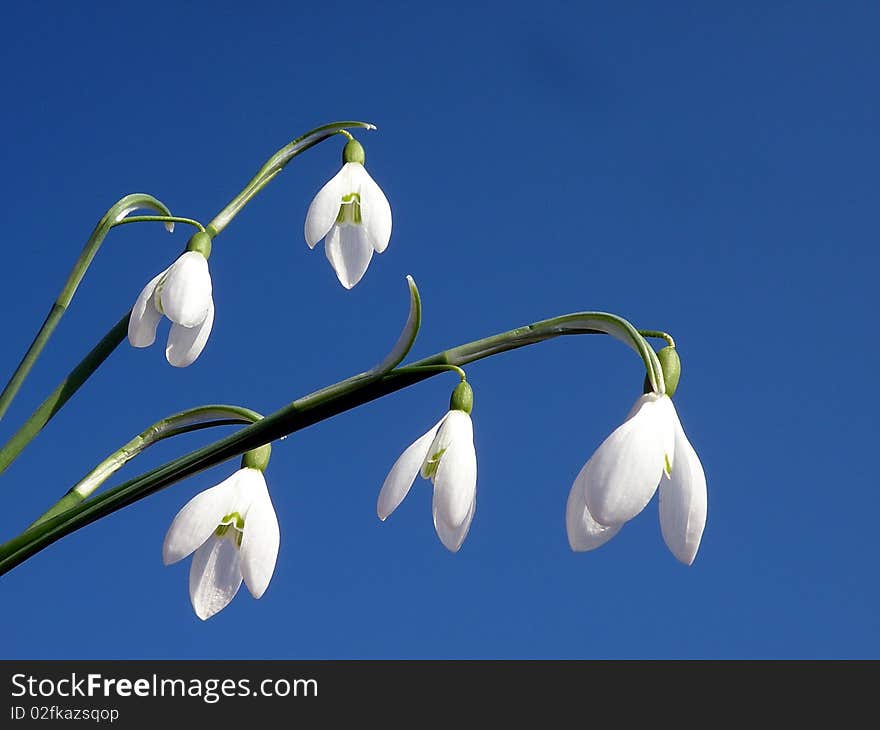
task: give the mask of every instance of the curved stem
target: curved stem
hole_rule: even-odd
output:
[[[666,393],[662,369],[653,349],[628,321],[613,314],[601,312],[579,312],[545,320],[466,344],[438,354],[416,364],[451,364],[462,365],[491,355],[563,335],[580,334],[607,334],[621,341],[639,354],[646,368],[649,381],[657,394]]]
[[[357,127],[369,130],[377,129],[374,124],[357,121],[343,121],[323,125],[310,131],[281,148],[266,162],[244,188],[207,226],[207,231],[212,238],[220,234],[244,206],[252,199],[295,157],[305,150],[338,133],[344,132],[346,127]]]
[[[412,348],[421,326],[421,303],[419,291],[412,276],[407,274],[406,278],[410,297],[410,306],[407,320],[395,345],[385,358],[366,374],[373,376],[384,374],[392,370],[402,362]]]
[[[186,410],[163,419],[153,424],[107,457],[68,491],[64,496],[28,527],[30,529],[51,518],[75,506],[87,498],[102,484],[119,469],[150,446],[165,439],[193,431],[217,426],[253,423],[261,419],[261,414],[245,407],[226,405],[208,405]]]
[[[170,216],[170,212],[166,206],[155,198],[146,194],[138,193],[125,196],[112,206],[99,221],[85,245],[57,299],[53,304],[44,322],[0,396],[0,420],[3,417],[69,305],[86,272],[109,231],[124,220],[127,215],[134,210],[143,208],[156,210],[163,215]]]
[[[139,476],[50,518],[0,546],[0,575],[6,572],[65,535],[196,473],[294,432],[432,377],[442,371],[432,366],[447,365],[461,366],[497,354],[565,335],[582,334],[611,334],[625,341],[642,355],[647,348],[653,357],[647,355],[649,376],[656,367],[663,389],[662,371],[653,351],[630,323],[614,315],[598,312],[582,312],[546,320],[452,348],[415,362],[408,366],[382,374],[363,373],[312,393],[291,403],[272,414],[228,436]],[[636,340],[628,339],[634,333]]]
[[[640,335],[647,338],[656,338],[665,340],[668,346],[674,348],[676,347],[675,342],[672,335],[663,331],[655,330],[638,330]]]
[[[132,223],[149,222],[161,222],[165,223],[167,228],[173,229],[173,223],[182,223],[193,226],[203,233],[205,230],[204,226],[196,220],[178,216],[130,216],[116,223],[116,226]]]
[[[144,194],[134,194],[122,199],[108,211],[98,224],[62,292],[33,343],[0,398],[0,419],[8,407],[70,301],[85,271],[110,228],[120,223],[130,211],[142,207],[152,207],[171,219],[170,211],[156,199]],[[0,473],[2,473],[76,391],[126,337],[129,312],[104,337],[30,417],[0,451]],[[287,163],[300,153],[348,127],[375,129],[374,125],[365,122],[352,121],[333,123],[321,126],[296,139],[274,154],[247,185],[214,219],[205,230],[212,238],[220,233],[243,207],[279,173]],[[173,218],[178,220],[202,226],[195,220]],[[167,227],[174,222],[165,221]]]
[[[402,367],[395,370],[396,373],[403,374],[417,372],[456,372],[459,376],[462,382],[466,382],[467,378],[464,370],[456,365],[446,364],[441,365],[427,365],[419,366],[415,365]]]

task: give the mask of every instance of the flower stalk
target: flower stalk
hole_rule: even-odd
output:
[[[63,288],[51,308],[44,322],[0,396],[0,420],[4,416],[23,383],[70,304],[86,272],[110,230],[123,221],[130,212],[139,209],[151,209],[159,212],[169,231],[173,230],[173,222],[180,219],[173,218],[165,205],[155,198],[146,194],[138,193],[124,196],[108,210],[97,224],[74,265]]]
[[[541,321],[445,350],[402,367],[384,372],[375,368],[324,388],[296,400],[272,414],[230,435],[106,491],[38,524],[0,547],[0,576],[65,535],[194,474],[248,451],[327,419],[430,378],[448,369],[433,366],[463,366],[491,356],[566,335],[585,334],[609,334],[629,345],[642,358],[655,391],[662,394],[665,388],[662,369],[653,350],[629,322],[613,314],[598,312],[579,312]],[[411,315],[404,332],[411,330],[410,321],[415,307],[411,305]]]
[[[334,135],[345,131],[346,127],[355,127],[370,130],[376,130],[375,124],[357,121],[344,121],[327,124],[312,130],[279,149],[259,170],[239,194],[234,197],[207,226],[207,232],[213,238],[220,234],[237,214],[295,157],[302,152]]]
[[[158,211],[170,232],[175,221],[193,224],[202,229],[201,224],[193,220],[173,217],[166,206],[151,196],[144,194],[133,194],[123,198],[110,208],[98,223],[76,263],[68,280],[37,335],[0,397],[0,420],[8,408],[70,303],[87,269],[108,232],[134,210],[140,208],[149,208]],[[21,452],[126,337],[131,312],[129,312],[107,332],[99,342],[46,399],[0,450],[0,475],[14,461]],[[331,123],[314,129],[283,147],[272,156],[245,187],[211,222],[204,230],[212,239],[222,231],[244,206],[299,154],[349,127],[356,127],[372,130],[376,126],[366,122],[348,121]]]
[[[224,405],[208,405],[186,410],[163,419],[153,424],[107,457],[76,484],[57,502],[28,527],[30,529],[51,518],[75,506],[90,496],[102,484],[127,463],[151,446],[165,439],[198,430],[219,426],[254,423],[263,417],[257,412],[240,406]]]
[[[17,458],[24,449],[39,433],[42,429],[101,365],[127,336],[130,314],[129,310],[110,330],[43,402],[0,450],[0,475]]]

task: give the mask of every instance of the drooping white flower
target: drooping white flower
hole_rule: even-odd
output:
[[[647,393],[640,397],[624,423],[609,435],[583,467],[571,486],[566,511],[566,525],[570,547],[576,551],[593,550],[615,536],[625,523],[643,510],[659,487],[661,528],[665,542],[677,559],[689,566],[694,560],[706,521],[707,497],[705,476],[700,461],[685,435],[671,398]]]
[[[321,239],[325,239],[325,252],[341,284],[348,290],[357,284],[365,273],[374,252],[381,253],[386,249],[391,236],[392,222],[390,205],[383,192],[365,169],[363,148],[357,141],[351,140],[346,144],[343,154],[343,165],[339,172],[320,189],[311,203],[305,219],[304,231],[307,244],[313,249]]]
[[[199,618],[205,620],[226,607],[236,594],[243,579],[253,597],[261,598],[273,574],[280,543],[279,526],[263,473],[260,469],[246,467],[239,470],[219,484],[195,496],[177,514],[166,535],[163,547],[163,560],[166,566],[176,562],[195,552],[189,573],[189,589],[192,605]]]
[[[207,342],[214,321],[214,307],[212,295],[212,284],[207,260],[203,254],[197,251],[186,251],[167,269],[152,279],[142,290],[135,303],[129,320],[128,335],[129,342],[135,347],[142,348],[152,345],[156,338],[157,327],[164,314],[172,323],[166,347],[166,360],[175,367],[187,367],[198,357]]]
[[[432,505],[434,525],[438,536],[445,547],[452,552],[457,552],[466,537],[475,512],[477,467],[473,438],[473,425],[468,411],[452,408],[428,431],[407,448],[397,460],[383,483],[377,502],[377,514],[383,522],[399,505],[407,495],[418,473],[432,481],[434,487]]]

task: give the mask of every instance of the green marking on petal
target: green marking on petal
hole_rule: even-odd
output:
[[[161,293],[167,278],[167,272],[158,282],[155,288],[152,296],[153,304],[157,311],[164,316],[164,311],[161,302]]]
[[[670,463],[668,454],[664,454],[664,469],[666,476],[671,478],[671,474],[672,468]]]
[[[342,201],[336,221],[337,224],[362,225],[361,204],[360,193],[354,192],[342,196]]]
[[[428,458],[423,469],[423,474],[424,478],[433,480],[435,476],[441,459],[446,450],[445,448],[440,450]]]
[[[218,537],[222,538],[227,536],[235,541],[236,546],[240,548],[243,536],[243,532],[245,523],[244,519],[239,512],[235,511],[224,516],[216,529],[214,534]],[[233,534],[229,534],[230,530],[234,530]]]
[[[221,519],[221,524],[234,524],[235,528],[239,530],[243,530],[245,525],[244,519],[239,512],[235,511],[228,514]]]

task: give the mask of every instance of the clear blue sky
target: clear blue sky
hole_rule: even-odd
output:
[[[378,489],[399,452],[443,414],[455,377],[442,376],[277,443],[267,475],[281,524],[281,552],[272,584],[259,602],[243,590],[225,611],[203,624],[188,605],[187,562],[163,568],[160,545],[173,515],[192,495],[226,477],[236,463],[218,466],[69,536],[0,579],[5,658],[613,658],[876,657],[880,654],[876,450],[876,309],[880,12],[875,3],[561,3],[540,4],[320,3],[157,3],[136,10],[113,4],[17,3],[6,8],[0,37],[4,284],[2,369],[11,373],[98,217],[125,192],[152,192],[179,214],[209,220],[279,146],[315,125],[345,117],[374,121],[380,131],[362,135],[369,170],[392,202],[394,229],[390,245],[351,292],[340,287],[320,248],[310,253],[301,233],[308,201],[338,167],[342,141],[330,140],[297,160],[216,240],[211,265],[218,318],[206,350],[192,368],[172,370],[159,347],[139,351],[124,345],[1,479],[6,540],[108,453],[160,416],[210,401],[238,403],[266,412],[375,363],[395,339],[406,309],[405,274],[413,274],[422,292],[425,319],[414,357],[556,314],[588,309],[618,312],[643,328],[665,328],[677,337],[684,369],[675,404],[709,477],[709,518],[699,555],[692,568],[681,566],[662,545],[655,500],[607,546],[586,555],[570,552],[563,527],[566,494],[581,465],[631,407],[644,377],[638,359],[610,338],[566,338],[469,367],[479,471],[477,512],[470,535],[457,556],[444,550],[430,524],[430,487],[422,480],[386,524],[374,515]],[[188,234],[132,225],[112,233],[52,342],[0,428],[5,437],[132,303],[146,281],[176,258]],[[205,443],[204,432],[156,448],[119,475],[122,479]]]

